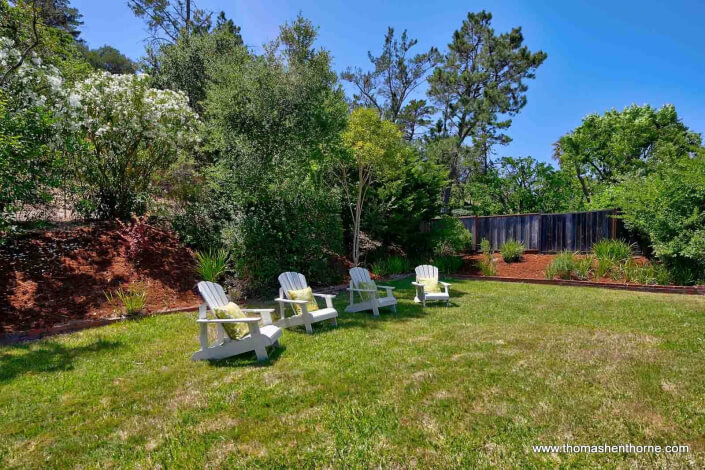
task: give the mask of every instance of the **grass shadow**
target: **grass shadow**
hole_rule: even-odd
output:
[[[257,361],[254,351],[249,352],[226,358],[217,360],[208,360],[207,362],[210,366],[220,368],[260,367],[268,367],[278,360],[282,354],[286,351],[287,347],[280,344],[278,348],[273,347],[267,348],[268,360],[263,362]]]
[[[83,355],[91,353],[98,353],[104,351],[113,350],[121,346],[120,341],[111,341],[100,339],[87,345],[74,347],[68,347],[56,342],[48,341],[37,343],[25,343],[4,347],[0,355],[0,383],[9,381],[18,376],[30,373],[47,373],[72,370],[75,359]],[[26,351],[19,354],[8,354],[7,350]]]

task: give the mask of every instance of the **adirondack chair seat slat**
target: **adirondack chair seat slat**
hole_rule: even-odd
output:
[[[267,346],[271,346],[278,341],[282,334],[282,330],[278,327],[274,325],[267,325],[260,328],[260,334],[265,338],[265,342]],[[246,339],[251,337],[251,335],[247,335],[242,339]]]

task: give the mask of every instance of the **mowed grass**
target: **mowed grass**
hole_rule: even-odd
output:
[[[126,322],[30,344],[0,348],[0,468],[348,468],[619,467],[702,467],[705,461],[705,299],[696,297],[487,282],[454,282],[452,306],[415,306],[409,279],[395,283],[400,301],[398,314],[385,313],[377,320],[366,314],[341,314],[338,328],[317,325],[312,337],[297,329],[284,331],[282,346],[263,367],[256,364],[253,354],[214,363],[189,361],[198,346],[195,314],[171,315]],[[531,444],[577,444],[689,444],[690,454],[536,454]],[[346,296],[340,295],[336,304],[342,313]]]

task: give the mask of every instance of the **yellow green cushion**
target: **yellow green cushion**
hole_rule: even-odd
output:
[[[240,310],[239,306],[232,302],[230,302],[226,305],[215,309],[214,313],[216,318],[221,319],[246,318],[246,315]],[[221,325],[229,337],[233,340],[238,340],[249,334],[249,326],[245,323],[221,323]]]
[[[373,290],[377,290],[376,284],[372,281],[360,281],[357,287],[358,289]],[[374,298],[374,294],[371,292],[360,292],[362,299],[366,301]]]
[[[306,288],[298,290],[288,290],[287,293],[291,300],[306,300],[307,302],[306,306],[308,312],[312,312],[318,310],[319,308],[314,298],[312,290],[310,287],[306,287]],[[296,304],[292,304],[297,315],[302,313],[303,311],[300,305]]]
[[[424,285],[424,291],[427,293],[440,293],[441,291],[439,284],[437,280],[433,278],[425,278],[421,277],[417,279],[417,282]]]

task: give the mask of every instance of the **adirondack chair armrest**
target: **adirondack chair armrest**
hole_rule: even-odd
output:
[[[217,319],[198,319],[196,323],[205,324],[212,323],[216,324],[231,323],[246,323],[249,329],[250,336],[254,338],[255,337],[260,334],[259,322],[263,319],[259,317],[249,317],[247,318]]]
[[[413,280],[411,284],[418,287],[424,287],[424,284],[423,283],[419,283],[414,281]]]
[[[263,325],[268,325],[272,324],[271,312],[274,312],[274,309],[241,309],[242,312],[249,313],[257,313],[261,315]]]
[[[347,288],[348,291],[359,292],[363,292],[374,293],[378,291],[375,289],[367,289],[351,288]]]
[[[292,304],[304,305],[308,303],[308,301],[304,300],[293,300],[282,298],[276,298],[275,300],[276,302]]]
[[[324,298],[326,302],[326,307],[329,308],[334,308],[333,305],[333,300],[336,296],[337,295],[329,294],[317,293],[313,293],[314,297]]]
[[[394,290],[395,288],[396,287],[390,286],[377,285],[378,290],[379,289]]]
[[[262,319],[258,317],[250,317],[248,318],[243,318],[221,319],[198,319],[196,323],[249,323],[247,324],[257,323]]]
[[[450,287],[451,285],[450,283],[444,282],[440,282],[438,283],[446,287]]]

